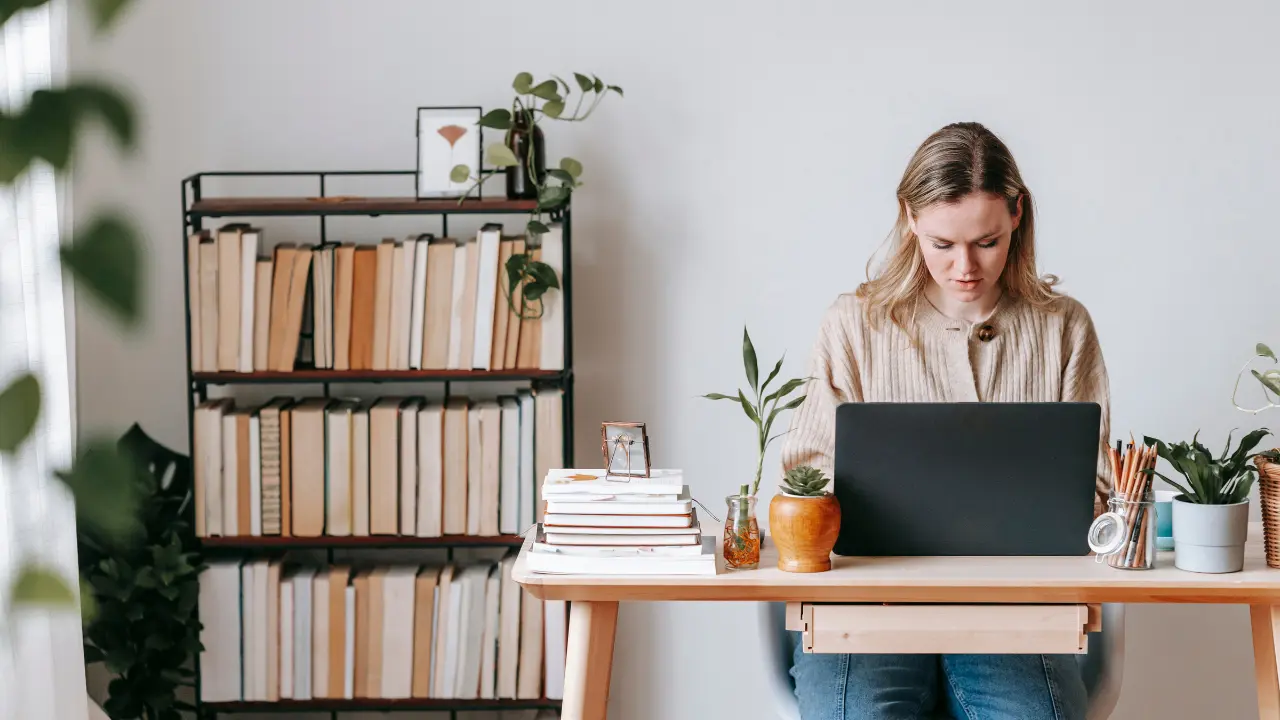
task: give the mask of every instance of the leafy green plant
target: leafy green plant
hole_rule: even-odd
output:
[[[582,122],[589,118],[610,91],[623,96],[622,87],[606,84],[596,76],[574,72],[575,82],[580,92],[572,114],[566,114],[573,88],[557,75],[537,83],[531,73],[519,72],[511,83],[515,92],[509,109],[496,109],[482,115],[479,126],[504,132],[503,141],[489,144],[485,150],[485,161],[497,168],[517,167],[519,162],[512,148],[512,134],[517,126],[531,135],[537,132],[541,121],[547,119],[565,122]],[[537,203],[526,224],[526,231],[532,238],[548,233],[547,216],[567,206],[574,190],[585,185],[581,180],[584,168],[580,161],[566,156],[560,160],[557,167],[547,170],[544,177],[531,171],[528,178],[537,191]],[[531,260],[526,254],[513,254],[506,266],[510,279],[506,294],[509,306],[523,318],[538,318],[543,312],[541,298],[549,289],[560,288],[554,272],[546,263]],[[472,182],[459,202],[496,175],[461,164],[451,169],[450,178],[455,183]],[[534,145],[531,141],[528,145],[527,168],[536,168]],[[513,292],[522,283],[523,288],[517,308]]]
[[[1186,500],[1193,503],[1219,505],[1238,503],[1247,498],[1256,477],[1257,469],[1247,462],[1256,455],[1249,452],[1271,431],[1261,428],[1252,431],[1242,437],[1235,451],[1231,451],[1231,432],[1220,456],[1215,458],[1206,447],[1199,442],[1197,432],[1190,443],[1184,441],[1171,446],[1156,438],[1144,437],[1145,444],[1157,446],[1157,453],[1185,478],[1186,484],[1182,485],[1156,470],[1155,473],[1182,493]]]
[[[785,356],[781,357],[763,383],[758,383],[758,369],[756,353],[748,332],[744,326],[743,341],[743,359],[746,378],[754,403],[741,388],[733,395],[710,393],[701,396],[713,400],[728,400],[738,402],[746,415],[755,425],[757,437],[758,455],[754,481],[751,488],[751,495],[756,495],[761,480],[764,457],[768,446],[785,432],[770,436],[771,427],[780,412],[798,407],[806,399],[804,395],[788,400],[787,396],[801,386],[808,378],[796,378],[786,381],[772,393],[762,397],[781,369]],[[785,405],[778,406],[786,399]]]
[[[817,497],[825,494],[825,488],[830,481],[821,470],[807,465],[795,466],[784,474],[784,482],[778,486],[786,494],[803,497]]]
[[[16,186],[33,167],[49,167],[62,174],[71,168],[78,136],[89,122],[102,122],[123,151],[133,150],[135,139],[135,123],[131,105],[123,95],[107,83],[85,78],[60,87],[35,91],[24,107],[0,113],[0,186]],[[61,264],[71,279],[125,328],[136,328],[142,321],[140,302],[143,293],[138,236],[130,221],[108,209],[87,222],[60,249]],[[133,518],[137,505],[132,482],[135,470],[128,458],[119,454],[111,441],[90,438],[79,444],[71,467],[54,473],[74,494],[78,527],[103,543],[125,545],[136,536],[137,525]],[[38,424],[42,403],[42,391],[36,375],[27,371],[0,389],[0,456],[18,456]],[[14,605],[31,604],[44,606],[74,604],[76,593],[50,568],[27,558],[21,558],[11,598]],[[86,0],[100,32],[107,29],[128,4],[127,0]],[[0,27],[12,21],[17,13],[46,5],[50,0],[0,0]],[[81,602],[82,611],[92,613],[92,602]]]
[[[79,550],[81,573],[91,588],[98,610],[85,632],[85,663],[103,662],[113,675],[103,709],[114,720],[178,720],[180,710],[195,711],[193,706],[178,699],[179,687],[194,687],[195,672],[188,667],[189,660],[203,649],[199,636],[201,626],[195,611],[199,593],[198,578],[203,567],[193,526],[194,489],[190,459],[155,442],[135,424],[117,444],[139,470],[135,478],[137,493],[142,499],[137,517],[143,532],[141,541],[125,550],[104,548],[90,536],[81,536]]]

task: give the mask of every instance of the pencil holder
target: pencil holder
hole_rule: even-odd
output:
[[[1154,492],[1149,489],[1142,496],[1131,499],[1122,494],[1113,494],[1108,501],[1108,511],[1096,519],[1090,531],[1089,544],[1097,555],[1097,562],[1105,562],[1112,567],[1123,569],[1150,569],[1154,567],[1156,552],[1155,506]]]

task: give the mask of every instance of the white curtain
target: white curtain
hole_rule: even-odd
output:
[[[79,611],[9,611],[9,593],[18,564],[33,560],[54,569],[74,588],[78,578],[74,508],[69,495],[52,473],[71,464],[74,433],[68,348],[71,324],[67,312],[73,307],[65,291],[58,256],[65,206],[60,183],[49,167],[34,167],[13,187],[0,187],[0,388],[25,371],[35,372],[42,386],[42,408],[37,430],[17,457],[0,461],[0,613],[0,711],[0,718],[83,720],[88,717]],[[59,1],[14,16],[0,31],[0,107],[11,113],[25,106],[32,92],[60,81],[64,75],[65,9]]]

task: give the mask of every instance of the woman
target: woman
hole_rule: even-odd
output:
[[[1105,447],[1109,431],[1108,380],[1091,317],[1080,303],[1053,290],[1057,278],[1037,276],[1032,198],[1007,147],[992,133],[977,122],[947,125],[926,139],[912,158],[898,186],[899,215],[887,260],[878,273],[854,292],[841,295],[827,310],[813,351],[807,400],[796,411],[781,452],[784,470],[808,464],[833,474],[835,408],[845,402],[1094,401],[1103,407],[1100,447]],[[964,720],[1077,720],[1085,717],[1086,693],[1073,655],[846,655],[802,653],[798,645],[792,670],[804,720],[904,720],[950,714]],[[1105,455],[1099,453],[1094,514],[1103,511],[1111,482]]]

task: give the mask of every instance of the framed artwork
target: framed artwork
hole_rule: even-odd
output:
[[[645,423],[633,422],[602,422],[602,452],[606,477],[614,476],[631,477],[650,477],[650,454]]]
[[[417,198],[458,198],[463,196],[471,181],[456,183],[451,180],[450,174],[455,165],[466,164],[471,168],[473,176],[480,171],[482,156],[482,128],[478,123],[482,114],[482,107],[459,106],[455,107],[419,107],[416,124],[417,144],[417,164],[415,184]]]

